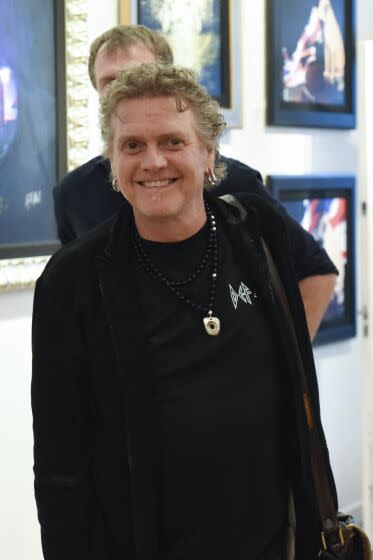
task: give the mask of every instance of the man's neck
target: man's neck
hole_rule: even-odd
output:
[[[187,219],[179,218],[171,219],[168,217],[163,218],[159,217],[155,219],[144,220],[144,219],[139,220],[135,218],[135,223],[140,237],[146,240],[167,243],[173,243],[187,239],[197,233],[204,225],[207,219],[205,210],[203,207],[200,212]]]

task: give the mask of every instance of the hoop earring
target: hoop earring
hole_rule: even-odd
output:
[[[121,192],[120,189],[118,181],[116,177],[114,177],[112,181],[112,187],[115,192]]]

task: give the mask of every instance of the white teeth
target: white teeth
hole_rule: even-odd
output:
[[[173,181],[173,179],[165,179],[167,180],[151,181],[144,181],[140,183],[145,187],[151,188],[152,187],[159,187],[166,186],[172,183]]]

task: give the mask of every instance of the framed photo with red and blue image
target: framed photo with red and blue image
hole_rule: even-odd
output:
[[[354,208],[355,190],[355,178],[351,176],[313,176],[268,176],[268,185],[272,193],[281,203],[292,217],[307,231],[312,235],[320,246],[325,249],[338,270],[339,274],[333,294],[314,341],[314,345],[334,342],[354,337],[356,333],[355,261],[355,212]]]

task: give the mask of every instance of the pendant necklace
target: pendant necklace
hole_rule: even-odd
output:
[[[213,336],[217,336],[220,332],[221,327],[219,318],[214,315],[213,311],[215,300],[217,274],[218,256],[218,246],[216,224],[215,217],[212,213],[206,201],[205,202],[205,208],[209,224],[209,236],[207,246],[202,256],[200,263],[190,276],[183,280],[174,281],[168,278],[163,272],[159,270],[151,260],[146,252],[141,239],[134,225],[132,240],[136,255],[140,263],[146,272],[155,279],[163,284],[172,293],[185,303],[207,314],[203,319],[203,325],[208,335]],[[182,292],[183,288],[191,284],[204,270],[208,263],[210,263],[209,288],[208,305],[204,306],[193,300]]]
[[[209,335],[214,336],[218,335],[220,332],[220,321],[217,317],[213,317],[212,315],[212,311],[210,309],[208,313],[209,317],[204,318],[203,321],[206,330]]]

